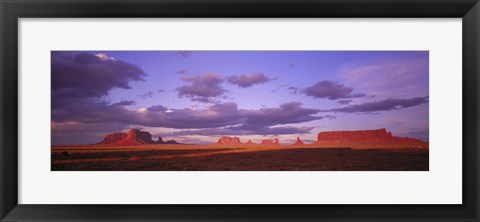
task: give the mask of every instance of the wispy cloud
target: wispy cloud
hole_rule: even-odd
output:
[[[345,107],[338,108],[326,110],[321,110],[321,112],[330,112],[353,113],[368,113],[384,111],[398,110],[416,106],[421,104],[428,103],[428,97],[415,97],[417,98],[403,99],[397,99],[391,98],[379,101],[363,103],[361,104],[352,105]]]
[[[129,100],[121,100],[120,102],[114,103],[110,106],[124,106],[135,105],[136,103],[135,101]]]

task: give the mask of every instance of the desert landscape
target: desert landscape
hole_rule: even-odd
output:
[[[51,54],[51,171],[429,171],[429,51],[315,50],[143,50],[73,51],[53,50]]]
[[[206,145],[180,144],[175,141],[163,141],[161,137],[156,141],[152,140],[152,136],[149,132],[132,129],[128,133],[124,132],[113,133],[105,136],[104,140],[96,144],[79,146],[52,146],[52,171],[109,171],[203,171],[406,171],[424,171],[429,169],[428,158],[429,154],[428,143],[417,139],[395,137],[385,129],[356,131],[341,131],[319,132],[317,141],[307,145],[298,137],[295,143],[287,145],[280,144],[279,139],[262,139],[258,145],[250,140],[243,142],[237,137],[221,137],[217,143]]]

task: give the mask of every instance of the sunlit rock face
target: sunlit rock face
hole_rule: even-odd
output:
[[[128,137],[126,138],[130,138],[131,141],[135,141],[139,143],[140,144],[152,144],[156,143],[152,140],[152,136],[149,132],[145,131],[141,131],[137,129],[131,129],[128,133]]]
[[[128,134],[123,132],[116,132],[114,133],[113,133],[106,135],[104,139],[100,142],[97,144],[112,144],[120,141],[126,138]]]
[[[376,130],[369,130],[347,131],[330,131],[322,132],[318,133],[318,137],[317,142],[332,143],[359,142],[423,142],[417,139],[411,138],[394,137],[391,132],[390,132],[385,129],[378,129]]]
[[[276,139],[262,139],[261,144],[262,145],[280,145],[278,138],[274,138]]]
[[[239,141],[241,140],[237,137],[229,137],[223,136],[225,137],[221,137],[218,141],[217,144],[243,144]]]
[[[149,132],[145,131],[141,131],[137,129],[131,129],[128,133],[122,132],[117,132],[106,135],[104,139],[99,143],[96,144],[101,145],[105,145],[128,146],[136,145],[153,144],[166,144],[164,143],[173,144],[178,144],[176,141],[172,140],[164,142],[161,136],[157,141],[152,140],[152,136]]]

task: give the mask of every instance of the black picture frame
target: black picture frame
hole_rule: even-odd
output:
[[[95,1],[91,0],[0,0],[0,43],[1,47],[0,62],[1,71],[0,80],[0,179],[0,221],[156,221],[264,221],[369,221],[373,220],[388,221],[479,221],[479,131],[479,100],[480,6],[477,0],[288,0],[145,0],[141,1],[129,0],[110,1],[106,0]],[[306,18],[318,17],[421,18],[436,18],[453,17],[462,18],[463,70],[462,79],[463,107],[463,182],[463,204],[459,205],[32,205],[18,204],[18,74],[18,18],[76,18],[78,17],[95,18],[167,17],[204,17],[223,18],[232,17],[287,18],[301,17]]]

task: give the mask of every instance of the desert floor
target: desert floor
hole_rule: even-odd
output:
[[[62,146],[52,147],[51,171],[425,171],[429,170],[429,148],[424,148],[366,148],[358,149],[335,147],[337,148],[319,148],[315,145],[293,146],[260,146],[256,145],[229,147],[214,145],[143,145],[145,146],[122,147],[96,146]]]

